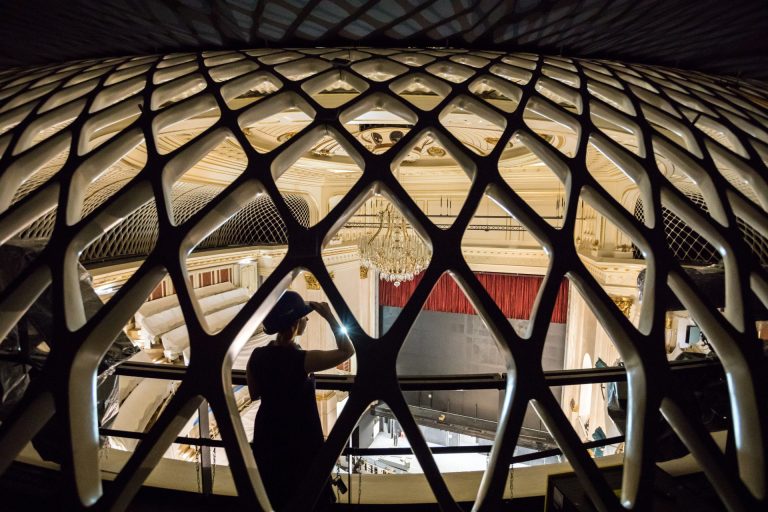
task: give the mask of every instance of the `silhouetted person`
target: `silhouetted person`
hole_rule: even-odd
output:
[[[307,302],[296,292],[286,291],[263,322],[265,333],[278,335],[267,346],[255,348],[248,362],[246,374],[252,400],[262,399],[255,421],[252,450],[272,505],[278,511],[284,507],[301,484],[314,458],[325,442],[315,399],[315,372],[335,367],[350,358],[354,353],[353,345],[334,317],[326,302]],[[304,332],[307,324],[307,314],[315,311],[328,322],[334,334],[337,348],[332,350],[304,350],[293,340]],[[320,511],[333,502],[334,498],[328,482],[316,506]]]

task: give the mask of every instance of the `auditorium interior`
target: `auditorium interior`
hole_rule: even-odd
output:
[[[330,474],[338,510],[640,510],[698,507],[702,510],[756,510],[765,505],[768,482],[768,86],[768,43],[754,35],[768,29],[768,8],[747,0],[728,14],[712,2],[703,2],[706,21],[687,20],[693,2],[653,3],[641,15],[623,2],[488,2],[264,2],[140,2],[144,15],[122,0],[62,7],[54,2],[12,9],[0,28],[0,486],[12,511],[34,501],[71,510],[205,510],[223,507],[272,510],[249,446],[260,401],[251,399],[244,375],[252,351],[271,342],[261,323],[285,289],[328,304],[358,353],[346,362],[316,375],[316,403],[326,443],[295,491],[289,510],[311,510]],[[333,350],[336,336],[318,314],[311,314],[299,343],[304,350]],[[25,29],[51,30],[61,20],[63,48],[53,42],[26,45]],[[720,30],[728,18],[742,31]]]

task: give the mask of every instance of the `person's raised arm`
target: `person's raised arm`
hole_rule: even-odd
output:
[[[304,364],[305,371],[309,373],[320,371],[335,367],[350,358],[355,352],[353,344],[334,317],[329,305],[325,302],[309,302],[313,309],[319,313],[329,324],[334,335],[337,348],[330,350],[311,350],[306,352]]]

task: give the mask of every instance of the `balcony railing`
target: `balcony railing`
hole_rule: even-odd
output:
[[[501,373],[428,376],[399,376],[402,391],[461,390],[473,389],[502,390],[506,388],[507,374]],[[624,367],[609,367],[590,369],[574,369],[543,372],[548,386],[553,387],[627,381]],[[176,436],[175,443],[200,447],[201,494],[212,494],[213,484],[210,448],[225,448],[224,441],[208,438],[208,405],[204,401],[199,408],[201,424],[201,437]],[[127,362],[116,368],[117,375],[168,380],[183,380],[187,367]],[[670,361],[670,371],[681,376],[692,377],[706,374],[714,376],[722,374],[722,366],[715,360],[696,361]],[[414,451],[409,447],[367,448],[346,446],[340,455],[347,458],[365,456],[392,456],[411,455]],[[322,390],[350,391],[354,383],[355,375],[317,374],[316,379],[316,388]],[[490,453],[494,445],[431,447],[433,455],[471,453]],[[510,465],[518,464],[563,455],[559,447],[513,456]],[[146,434],[140,432],[103,428],[99,432],[104,436],[127,438],[142,440]],[[584,448],[589,449],[607,446],[624,442],[624,436],[615,436],[604,439],[583,443]],[[247,385],[245,370],[232,370],[232,385]],[[347,465],[351,476],[352,463]]]

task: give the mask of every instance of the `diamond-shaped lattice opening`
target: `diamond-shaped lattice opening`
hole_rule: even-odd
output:
[[[647,267],[640,248],[633,238],[606,217],[582,196],[579,200],[573,239],[576,249],[583,264],[604,292],[611,298],[618,309],[626,314],[634,326],[638,326],[640,311],[638,307],[630,313],[626,308],[637,302],[638,292],[637,286],[639,273]],[[615,272],[616,267],[620,268],[622,272]]]
[[[420,137],[415,139],[409,146],[404,148],[392,162],[393,171],[398,181],[412,198],[416,198],[416,204],[430,219],[434,224],[443,229],[449,228],[464,205],[474,172],[474,165],[438,132],[426,132]]]
[[[658,89],[652,85],[649,81],[644,80],[630,74],[620,71],[616,71],[617,77],[624,81],[634,85],[645,89],[655,94],[658,94]]]
[[[749,158],[745,149],[733,132],[718,122],[706,116],[699,116],[694,124],[700,130],[704,133],[711,139],[735,153],[744,158]]]
[[[612,76],[608,70],[600,66],[593,65],[588,68],[589,64],[582,61],[581,64],[584,68],[584,73],[590,80],[587,81],[588,91],[594,95],[593,88],[596,81],[610,86],[617,90],[622,90],[624,87],[621,82],[612,77]]]
[[[338,290],[361,329],[370,336],[376,336],[378,323],[376,285],[377,284],[375,271],[362,265],[358,246],[366,244],[378,227],[378,218],[375,213],[376,200],[372,199],[363,203],[331,238],[327,242],[322,251],[322,259]],[[344,197],[343,193],[331,196],[328,200],[328,209],[334,209]],[[351,331],[351,321],[342,320]],[[354,258],[349,257],[350,252],[354,252]],[[308,279],[307,286],[311,285]]]
[[[219,82],[224,82],[251,72],[256,70],[259,68],[258,64],[250,60],[243,60],[214,67],[209,70],[209,74],[214,81]]]
[[[93,155],[82,165],[75,172],[70,188],[70,195],[67,213],[67,222],[73,224],[91,213],[130,183],[132,179],[145,168],[147,160],[147,153],[146,144],[137,130],[120,138]]]
[[[642,108],[645,118],[654,129],[668,139],[688,152],[700,158],[702,157],[701,151],[693,136],[692,131],[679,121],[652,107],[645,105]]]
[[[200,73],[193,73],[156,88],[152,94],[151,105],[152,110],[161,110],[169,106],[182,100],[195,95],[204,90],[207,86],[205,79]]]
[[[399,97],[407,101],[422,110],[429,111],[435,108],[444,98],[450,94],[451,88],[448,84],[430,75],[422,73],[410,73],[404,77],[395,81],[390,85],[390,89]]]
[[[575,73],[570,72],[554,66],[544,65],[542,68],[542,73],[546,76],[573,88],[578,88],[581,82],[579,76]]]
[[[203,402],[187,421],[185,425],[179,431],[178,436],[195,439],[206,438],[217,440],[221,439],[221,429],[212,409],[207,402]],[[204,448],[195,444],[173,443],[165,453],[163,458],[167,458],[202,464]],[[244,416],[249,413],[252,403],[249,397],[247,386],[243,385],[232,386],[232,392],[239,413]],[[210,461],[215,471],[215,466],[228,466],[229,462],[225,447],[212,447],[210,451]],[[253,429],[251,423],[250,434]]]
[[[366,149],[375,154],[382,154],[398,144],[401,139],[406,135],[417,121],[417,116],[402,103],[387,95],[381,94],[375,94],[350,107],[342,113],[339,119],[346,130],[354,136]]]
[[[43,86],[32,89],[25,90],[13,96],[14,92],[13,90],[8,91],[0,95],[4,99],[9,98],[0,107],[0,113],[7,112],[29,103],[36,99],[41,97],[53,91],[56,87],[55,85],[51,84],[52,85]]]
[[[161,68],[162,63],[158,65],[158,69],[153,76],[153,83],[157,85],[165,83],[178,78],[195,72],[199,70],[198,62],[192,61],[164,68]]]
[[[80,84],[85,84],[90,81],[90,84],[94,85],[98,82],[97,78],[110,71],[109,67],[103,67],[103,68],[91,70],[90,71],[86,70],[77,74],[66,83],[64,90],[71,89]]]
[[[714,264],[722,260],[716,248],[692,226],[674,212],[665,206],[662,206],[662,216],[667,244],[672,256],[678,261],[683,264],[702,266]],[[706,214],[706,206],[701,196],[695,193],[690,193],[685,195],[690,202],[704,214]],[[643,201],[637,201],[635,216],[640,220],[644,219],[645,210]]]
[[[476,68],[481,68],[485,66],[490,62],[488,59],[472,54],[465,54],[467,55],[454,56],[450,57],[450,61],[456,62],[463,65],[470,66]]]
[[[613,147],[603,139],[598,138],[591,134],[586,153],[586,165],[587,169],[598,184],[631,214],[635,213],[635,205],[641,194],[638,185],[630,176],[629,170],[638,168],[633,161]]]
[[[706,196],[700,185],[706,185],[709,180],[701,167],[692,159],[673,145],[658,138],[653,138],[653,144],[654,156],[657,167],[670,183],[684,195],[697,197],[696,202],[702,204],[706,208]],[[711,187],[706,190],[711,193]]]
[[[137,270],[156,245],[158,232],[157,210],[154,201],[149,201],[128,215],[124,216],[86,247],[79,255],[79,262],[87,270],[110,265],[118,261],[127,262],[121,272],[113,279],[103,277],[99,271],[93,271],[95,294],[104,302],[109,301],[117,291]],[[83,298],[86,308],[86,319],[98,311],[100,304],[92,302],[83,292]],[[106,218],[110,217],[109,210],[119,209],[127,202],[125,195],[111,204],[111,208],[95,215]],[[93,303],[93,309],[88,309],[89,301]],[[90,220],[94,222],[100,222],[95,219]]]
[[[39,109],[39,113],[44,113],[67,103],[81,97],[90,92],[97,86],[97,80],[92,80],[78,85],[74,85],[63,89],[49,98]]]
[[[61,169],[69,158],[69,137],[65,136],[44,145],[39,148],[34,152],[21,158],[6,169],[4,179],[0,181],[3,187],[0,196],[3,207],[16,203],[50,181]],[[24,176],[18,171],[24,171]]]
[[[551,145],[567,156],[571,157],[575,156],[578,141],[580,137],[581,129],[579,122],[569,114],[532,96],[526,105],[523,118],[527,126]]]
[[[533,312],[533,306],[544,275],[548,267],[550,259],[549,254],[531,232],[498,203],[484,195],[463,236],[461,248],[464,259],[475,273],[475,277],[512,325],[519,336],[526,336],[527,323]],[[568,303],[558,299],[556,309],[563,318],[559,321],[564,322],[564,310],[560,311]],[[494,255],[490,261],[487,256],[491,250]]]
[[[392,51],[384,49],[366,49],[366,52],[350,49],[344,49],[330,52],[323,51],[322,58],[331,61],[342,61],[355,62],[361,60],[370,58],[373,54],[386,55]]]
[[[593,80],[587,82],[587,88],[591,95],[598,99],[615,108],[618,109],[631,116],[635,116],[636,112],[634,107],[629,99],[626,95],[619,92],[615,89],[609,86],[604,85]]]
[[[333,131],[318,128],[296,143],[290,149],[291,153],[282,155],[275,163],[272,170],[276,180],[276,185],[283,196],[294,194],[306,195],[313,207],[309,225],[314,225],[325,217],[331,210],[329,199],[322,191],[332,190],[343,196],[352,188],[362,175],[363,160],[343,137]],[[373,136],[378,132],[372,132]]]
[[[238,123],[251,144],[258,152],[265,153],[271,151],[286,142],[309,125],[313,120],[316,112],[306,101],[293,92],[286,92],[273,97],[267,102],[260,102],[240,115]]]
[[[500,140],[506,126],[506,121],[504,117],[484,104],[467,96],[459,96],[451,101],[441,112],[439,116],[441,124],[467,148],[480,155],[484,156],[492,152]]]
[[[561,407],[581,442],[590,442],[626,434],[626,401],[628,397],[627,387],[625,381],[600,384],[586,384],[551,388],[556,397],[561,396]],[[571,287],[574,292],[570,298],[574,310],[579,311],[582,324],[577,328],[571,329],[567,336],[568,350],[565,356],[565,368],[572,370],[580,369],[585,370],[618,366],[621,362],[619,352],[586,302],[577,287]],[[616,453],[619,445],[613,444],[591,450],[591,456],[595,458]],[[606,410],[606,402],[611,403],[610,408]],[[623,410],[616,406],[620,404],[624,405]]]
[[[692,119],[698,115],[703,114],[710,116],[716,116],[718,115],[694,96],[666,88],[662,91],[669,97],[680,105],[680,110],[689,113],[688,118]],[[691,81],[687,84],[689,87],[693,85]]]
[[[417,67],[433,62],[435,58],[429,55],[424,54],[420,53],[402,53],[400,54],[394,55],[390,58],[410,66]]]
[[[49,205],[44,205],[38,209],[32,217],[32,221],[25,226],[18,227],[13,234],[0,248],[0,254],[5,262],[4,269],[0,274],[3,278],[0,282],[0,291],[4,290],[12,281],[16,277],[21,274],[28,266],[36,260],[37,256],[47,245],[51,238],[57,214],[52,201],[48,200]],[[4,343],[1,347],[6,348]]]
[[[569,71],[576,73],[578,72],[577,67],[572,64],[573,61],[569,59],[563,59],[552,57],[544,57],[544,63]]]
[[[109,76],[104,82],[106,86],[117,84],[138,76],[146,74],[151,67],[151,64],[145,64],[143,65],[136,65],[128,68],[120,69],[120,68]]]
[[[581,96],[574,90],[546,77],[542,77],[536,83],[535,90],[560,107],[569,112],[576,114],[581,114],[583,108]]]
[[[737,190],[750,200],[757,205],[764,204],[768,204],[768,190],[764,184],[764,180],[750,167],[744,164],[742,160],[732,155],[723,148],[711,143],[707,142],[706,147],[709,152],[716,167],[722,176]]]
[[[146,85],[146,77],[137,77],[106,88],[97,94],[90,108],[90,113],[94,113],[116,104],[126,99],[143,91]]]
[[[263,48],[259,49],[245,51],[246,54],[253,57],[260,57],[275,54],[281,53],[283,50],[272,48]]]
[[[420,275],[430,262],[432,255],[432,247],[426,240],[413,226],[396,206],[386,198],[376,197],[371,199],[350,220],[350,229],[342,231],[343,236],[357,245],[360,256],[360,265],[368,270],[360,271],[366,274],[368,279],[379,279],[379,306],[391,305],[402,307],[412,294]],[[380,321],[373,335],[383,336],[391,323]]]
[[[285,231],[278,228],[272,233],[273,226],[280,218],[272,202],[252,184],[247,183],[225,194],[219,193],[204,210],[189,220],[196,223],[184,243],[194,242],[194,237],[200,241],[188,250],[182,264],[187,277],[183,290],[176,290],[181,294],[189,294],[197,321],[206,334],[217,334],[234,320],[262,281],[279,263],[286,252],[280,248],[258,250],[253,246],[286,245]],[[173,360],[183,356],[185,362],[195,355],[190,343],[190,318],[186,318],[186,322],[176,326],[160,337],[166,357]],[[246,344],[253,342],[254,332],[249,332]],[[214,250],[229,247],[223,254]],[[283,237],[276,240],[272,238],[272,234]],[[263,259],[265,268],[259,267]]]
[[[19,138],[12,154],[16,155],[52,137],[69,126],[83,110],[85,104],[84,100],[79,100],[56,109],[47,114],[37,118],[31,122]]]
[[[309,77],[313,76],[330,68],[331,64],[323,59],[313,58],[302,59],[279,65],[274,69],[279,73],[286,78],[292,81],[299,81]]]
[[[163,412],[178,388],[181,381],[135,377],[119,376],[119,397],[121,401],[117,414],[109,426],[112,429],[133,432],[141,434],[149,431]],[[102,469],[117,472],[125,465],[131,452],[135,451],[140,441],[132,438],[110,436],[106,438],[106,446],[112,449],[110,456],[101,461]],[[163,457],[174,459],[187,460],[195,460],[187,457],[190,453],[188,445],[171,444]],[[131,361],[144,362],[155,362],[155,358],[147,352],[142,351]],[[177,435],[182,435],[189,430],[183,427]],[[196,414],[191,417],[196,420]]]
[[[92,151],[123,132],[138,119],[142,111],[143,100],[137,96],[126,100],[94,115],[84,124],[78,144],[78,153],[82,155]]]
[[[187,54],[172,54],[164,56],[158,64],[159,69],[171,68],[177,66],[181,64],[192,62],[197,60],[197,56],[188,52]]]
[[[214,67],[223,65],[239,61],[245,59],[244,55],[238,52],[225,52],[217,54],[204,53],[204,62],[205,66],[210,67]]]
[[[505,81],[490,75],[485,75],[478,78],[471,83],[469,87],[470,92],[492,105],[508,113],[514,112],[518,106],[523,92],[516,86],[509,84]]]
[[[174,178],[172,187],[170,191],[170,211],[173,223],[177,225],[181,224],[194,215],[241,175],[247,164],[247,159],[242,149],[235,139],[231,137],[225,137],[208,152],[196,151],[203,148],[191,148],[195,151],[187,152],[180,154],[177,161],[168,165],[164,178],[169,182]],[[176,164],[182,162],[189,167],[180,174]]]
[[[259,57],[258,60],[264,64],[276,66],[277,65],[293,61],[300,59],[304,57],[304,55],[298,52],[294,51],[278,51],[280,52],[275,52]]]
[[[407,67],[388,59],[373,59],[353,64],[352,69],[367,79],[379,82],[387,81],[408,71]]]
[[[460,64],[447,62],[439,62],[428,66],[425,68],[427,72],[453,83],[460,83],[465,81],[474,75],[475,71],[471,68]]]
[[[0,135],[8,132],[19,125],[27,116],[31,112],[35,105],[34,101],[32,104],[24,105],[10,111],[0,114]]]
[[[543,219],[552,226],[558,228],[562,226],[566,208],[564,180],[569,170],[560,157],[544,144],[525,132],[518,132],[513,137],[507,150],[503,153],[498,165],[499,172],[505,183]]]
[[[223,98],[229,108],[236,110],[276,93],[282,86],[282,82],[270,73],[258,71],[247,75],[232,81],[224,85],[221,90]]]
[[[757,228],[745,219],[737,216],[736,220],[739,230],[744,241],[754,256],[761,264],[765,265],[768,261],[768,237]],[[756,296],[753,300],[757,301]]]
[[[438,476],[461,471],[483,471],[487,466],[487,457],[492,441],[490,434],[479,432],[478,424],[487,432],[495,428],[494,422],[469,418],[457,413],[459,406],[452,406],[452,414],[410,404],[411,400],[417,400],[418,392],[409,392],[408,411],[412,419],[408,423],[414,421],[431,454]],[[408,481],[412,483],[414,491],[420,497],[434,496],[426,476],[426,471],[412,451],[406,455],[352,457],[352,464],[364,475],[410,475]],[[413,444],[406,434],[406,429],[387,402],[380,402],[371,408],[373,425],[361,430],[371,437],[360,444],[364,446],[370,442],[370,448],[410,448]],[[474,397],[484,391],[466,391],[467,398],[463,402],[467,411],[474,410]],[[465,453],[434,453],[435,449],[463,446]],[[428,394],[447,394],[447,391],[425,391],[421,391],[424,403],[428,403]],[[366,480],[359,480],[353,476],[350,492],[358,492],[358,484]],[[360,490],[362,499],[366,499],[367,487],[364,483]],[[475,496],[476,489],[466,488],[467,496]],[[456,424],[457,421],[474,424],[475,428]],[[492,392],[486,392],[489,401]],[[460,499],[455,494],[453,499]]]
[[[302,84],[302,88],[319,104],[325,108],[335,108],[343,105],[357,97],[361,93],[368,89],[368,83],[354,75],[343,70],[332,70]]]
[[[199,95],[167,109],[156,116],[153,122],[153,130],[158,152],[162,154],[167,154],[188,143],[206,131],[220,119],[220,111],[214,98],[208,95]]]
[[[643,144],[642,133],[638,125],[628,117],[611,110],[596,102],[590,102],[590,119],[594,125],[604,134],[623,147],[641,157],[645,155],[645,149]]]

